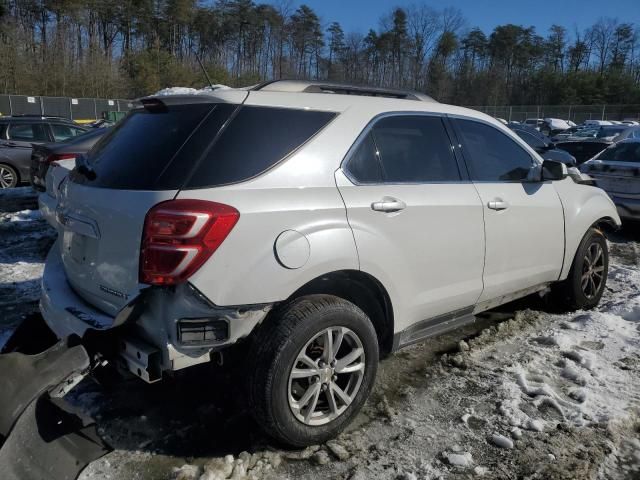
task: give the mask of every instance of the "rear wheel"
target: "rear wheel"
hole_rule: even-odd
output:
[[[16,187],[19,182],[18,174],[14,167],[7,164],[0,163],[0,188],[11,188]]]
[[[555,292],[556,300],[560,307],[570,309],[589,309],[595,307],[599,302],[605,289],[608,271],[608,248],[606,239],[602,232],[595,228],[591,228],[584,237],[579,246],[574,259],[567,279],[558,285]]]
[[[334,437],[344,429],[357,414],[369,395],[374,383],[379,356],[377,336],[370,320],[358,307],[338,297],[315,295],[296,300],[275,314],[274,323],[264,325],[256,334],[254,354],[250,365],[249,388],[250,408],[256,420],[270,436],[289,445],[298,447],[320,443]]]

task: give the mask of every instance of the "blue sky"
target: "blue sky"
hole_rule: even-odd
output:
[[[426,4],[439,9],[449,6],[457,7],[462,11],[470,27],[479,27],[488,33],[498,24],[512,23],[527,26],[534,25],[538,33],[546,34],[549,27],[554,23],[565,26],[572,33],[577,26],[581,30],[596,22],[599,17],[610,17],[640,25],[640,0],[492,0],[442,0],[438,1],[425,1]],[[310,6],[320,15],[324,25],[328,25],[333,20],[340,22],[345,31],[358,31],[364,33],[371,27],[377,28],[381,16],[397,5],[401,6],[419,2],[419,0],[394,1],[376,0],[291,0],[294,8],[304,3]],[[261,0],[270,3],[279,3],[279,0]]]

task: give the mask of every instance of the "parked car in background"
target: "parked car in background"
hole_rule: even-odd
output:
[[[278,440],[297,447],[322,443],[338,434],[355,418],[372,389],[380,356],[474,321],[474,314],[551,287],[559,307],[586,309],[596,307],[606,286],[609,248],[600,227],[621,225],[614,205],[602,190],[576,182],[562,163],[544,160],[519,137],[495,119],[477,111],[441,104],[421,94],[325,83],[278,81],[243,90],[213,91],[205,94],[146,98],[67,176],[58,190],[57,218],[58,238],[48,255],[42,281],[41,312],[47,324],[59,338],[72,336],[113,362],[124,362],[131,374],[152,383],[175,371],[212,361],[220,352],[242,347],[237,382],[245,385],[249,410],[265,431]]]
[[[540,128],[540,131],[544,134],[548,136],[552,136],[559,133],[563,132],[567,130],[572,127],[565,120],[556,118],[545,118],[543,124]]]
[[[640,138],[640,125],[636,126],[628,126],[627,124],[627,128],[612,139],[616,143],[629,138]]]
[[[568,167],[577,166],[576,158],[567,152],[556,147],[551,139],[534,128],[527,125],[511,123],[507,126],[512,130],[544,159],[554,160],[564,163]]]
[[[596,185],[606,191],[615,203],[620,217],[629,219],[640,220],[640,138],[629,138],[615,143],[604,150],[595,157],[581,165],[580,170],[595,180]]]
[[[582,125],[589,126],[597,126],[612,125],[614,124],[610,121],[604,120],[585,120]]]
[[[557,147],[568,152],[576,158],[579,165],[593,157],[606,148],[615,142],[617,137],[630,127],[623,125],[606,125],[592,128],[585,128],[566,138],[561,141],[554,143]]]
[[[540,130],[540,127],[544,125],[544,119],[540,118],[528,118],[523,122],[522,123],[524,124],[537,129]]]
[[[10,188],[29,181],[32,149],[33,144],[53,142],[60,142],[80,135],[86,132],[86,128],[76,125],[71,121],[59,117],[29,116],[19,116],[0,117],[0,188]]]
[[[70,170],[75,164],[75,159],[80,155],[89,151],[97,141],[111,130],[108,128],[96,128],[85,132],[81,135],[76,137],[72,137],[60,143],[46,143],[33,145],[31,157],[30,178],[31,183],[34,188],[39,191],[45,191],[45,178],[50,165],[54,162],[66,162]]]

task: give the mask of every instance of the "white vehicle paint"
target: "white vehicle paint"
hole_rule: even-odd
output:
[[[219,90],[193,95],[143,99],[143,107],[124,121],[111,143],[92,153],[86,172],[75,171],[57,186],[55,202],[42,207],[54,212],[59,238],[48,257],[43,280],[42,314],[57,336],[105,330],[124,325],[122,356],[132,372],[149,382],[161,379],[162,373],[209,361],[211,354],[254,334],[259,324],[278,320],[282,306],[313,294],[337,296],[354,304],[371,320],[382,351],[395,349],[472,320],[472,314],[539,290],[566,279],[580,242],[595,224],[621,225],[614,205],[602,190],[574,181],[561,164],[546,163],[524,142],[496,119],[475,111],[438,103],[424,96],[300,82],[277,82],[252,90]],[[156,154],[162,170],[142,169],[144,151],[129,143],[135,153],[116,170],[99,155],[127,151],[126,135],[140,139],[139,123],[149,122],[157,138],[145,144],[149,150],[164,145]],[[340,368],[316,362],[315,367],[331,393]],[[233,181],[237,169],[252,168],[271,155],[274,146],[301,138],[274,156],[274,160]],[[358,335],[348,328],[353,354],[363,355]],[[274,120],[260,124],[250,119],[274,114]],[[288,441],[302,445],[311,439],[282,436]],[[326,412],[306,423],[312,426],[323,423]],[[240,152],[247,156],[228,165],[224,162]],[[223,232],[207,237],[218,225],[228,225]],[[269,130],[268,140],[259,141],[262,130]],[[206,125],[215,125],[214,133],[207,137]],[[175,147],[169,141],[183,129]],[[333,340],[322,341],[326,352]],[[337,417],[346,409],[332,409]],[[182,120],[171,124],[172,114]],[[253,129],[235,131],[245,124]],[[366,175],[380,175],[371,182]]]

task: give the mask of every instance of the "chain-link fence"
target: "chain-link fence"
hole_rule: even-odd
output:
[[[640,105],[526,105],[522,106],[471,106],[470,108],[481,111],[495,117],[501,118],[510,121],[516,121],[521,122],[528,118],[558,118],[572,121],[578,124],[582,123],[586,120],[633,120],[640,121]]]
[[[118,99],[107,99],[85,98],[30,96],[16,95],[0,95],[0,115],[36,115],[65,117],[74,120],[94,120],[106,117],[111,112],[127,112],[130,108],[130,100]]]

